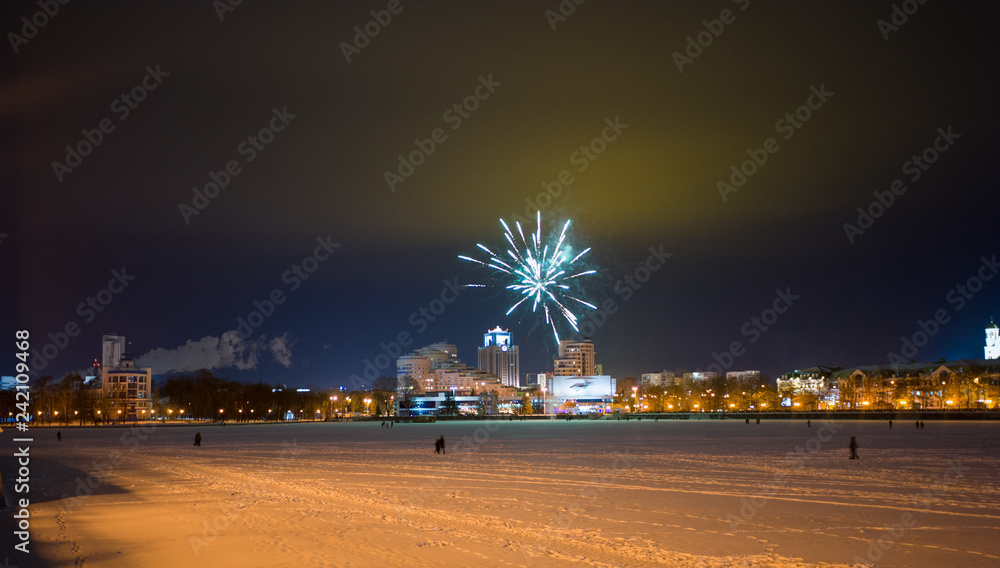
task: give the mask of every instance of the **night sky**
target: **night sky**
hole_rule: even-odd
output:
[[[513,296],[489,273],[456,257],[506,245],[498,219],[533,218],[538,205],[547,231],[572,218],[571,239],[598,272],[579,293],[611,311],[586,325],[605,372],[619,378],[667,369],[758,369],[772,377],[797,367],[884,363],[937,312],[943,321],[910,359],[981,358],[989,316],[1000,316],[1000,278],[995,278],[998,243],[996,48],[995,3],[910,2],[893,2],[618,1],[344,2],[245,2],[227,11],[207,1],[68,3],[32,34],[23,21],[41,10],[36,2],[3,2],[4,49],[0,104],[3,133],[0,221],[3,301],[0,316],[12,367],[14,329],[31,330],[35,371],[58,376],[87,368],[99,351],[102,332],[126,334],[132,353],[159,373],[211,368],[218,376],[299,386],[351,386],[351,375],[395,373],[375,358],[406,332],[412,348],[447,339],[471,365],[484,332],[497,325],[510,329],[522,353],[521,373],[552,370],[552,333],[530,308],[504,316]],[[230,333],[273,293],[283,301],[245,338]],[[753,325],[780,295],[797,297],[765,330]],[[214,174],[229,183],[210,198],[196,198]],[[434,149],[410,170],[399,162],[422,146]],[[492,288],[450,291],[455,284],[488,283]],[[291,272],[297,264],[314,270],[305,280]],[[989,280],[959,291],[978,272]],[[859,225],[859,207],[877,215]],[[67,157],[67,144],[89,155]],[[730,179],[741,166],[752,175]]]

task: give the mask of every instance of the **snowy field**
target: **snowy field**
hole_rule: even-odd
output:
[[[34,429],[31,450],[31,557],[12,551],[10,508],[6,512],[1,540],[10,566],[163,567],[169,566],[264,567],[610,566],[760,566],[855,565],[932,567],[1000,566],[1000,422],[930,423],[921,431],[911,423],[860,422],[778,421],[633,421],[462,422],[399,425],[383,430],[379,423],[167,426],[126,429],[62,428],[63,442],[56,443],[55,429]],[[7,450],[0,459],[8,500],[13,494],[13,459]],[[857,435],[861,460],[849,461],[848,440]],[[432,448],[438,435],[445,436],[447,455],[436,455]],[[5,428],[0,438],[10,448],[13,431]],[[191,446],[196,430],[204,436],[202,447]]]

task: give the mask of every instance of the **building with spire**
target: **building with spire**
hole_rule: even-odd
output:
[[[484,345],[478,349],[478,368],[500,378],[503,386],[520,387],[519,358],[519,347],[512,344],[512,334],[507,330],[503,330],[498,326],[484,334]]]
[[[996,359],[1000,358],[1000,339],[998,339],[998,334],[1000,330],[991,317],[990,325],[986,329],[985,359]]]

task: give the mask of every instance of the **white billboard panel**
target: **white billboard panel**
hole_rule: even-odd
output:
[[[600,376],[572,377],[552,377],[553,390],[552,396],[560,398],[587,399],[613,396],[612,376],[602,375]]]

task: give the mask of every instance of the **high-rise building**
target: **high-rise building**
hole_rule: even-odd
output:
[[[519,347],[512,344],[512,336],[510,332],[497,327],[484,335],[484,346],[478,349],[478,368],[500,378],[504,386],[520,387],[519,358]]]
[[[1000,338],[997,337],[1000,330],[991,318],[990,324],[986,329],[985,359],[996,359],[1000,358]]]
[[[412,353],[398,357],[396,361],[397,369],[397,391],[402,392],[406,391],[411,388],[410,379],[417,382],[417,392],[421,392],[428,380],[432,377],[430,359],[425,355],[421,355]]]
[[[151,368],[139,368],[125,351],[125,336],[111,333],[102,335],[101,389],[102,409],[107,412],[106,419],[119,421],[147,419],[152,418],[151,397]]]
[[[125,336],[112,333],[104,333],[102,340],[102,351],[101,366],[104,368],[115,368],[119,366],[125,351]]]
[[[581,341],[571,340],[561,340],[559,344],[558,356],[554,359],[554,376],[595,376],[595,351],[593,342],[588,338]]]

